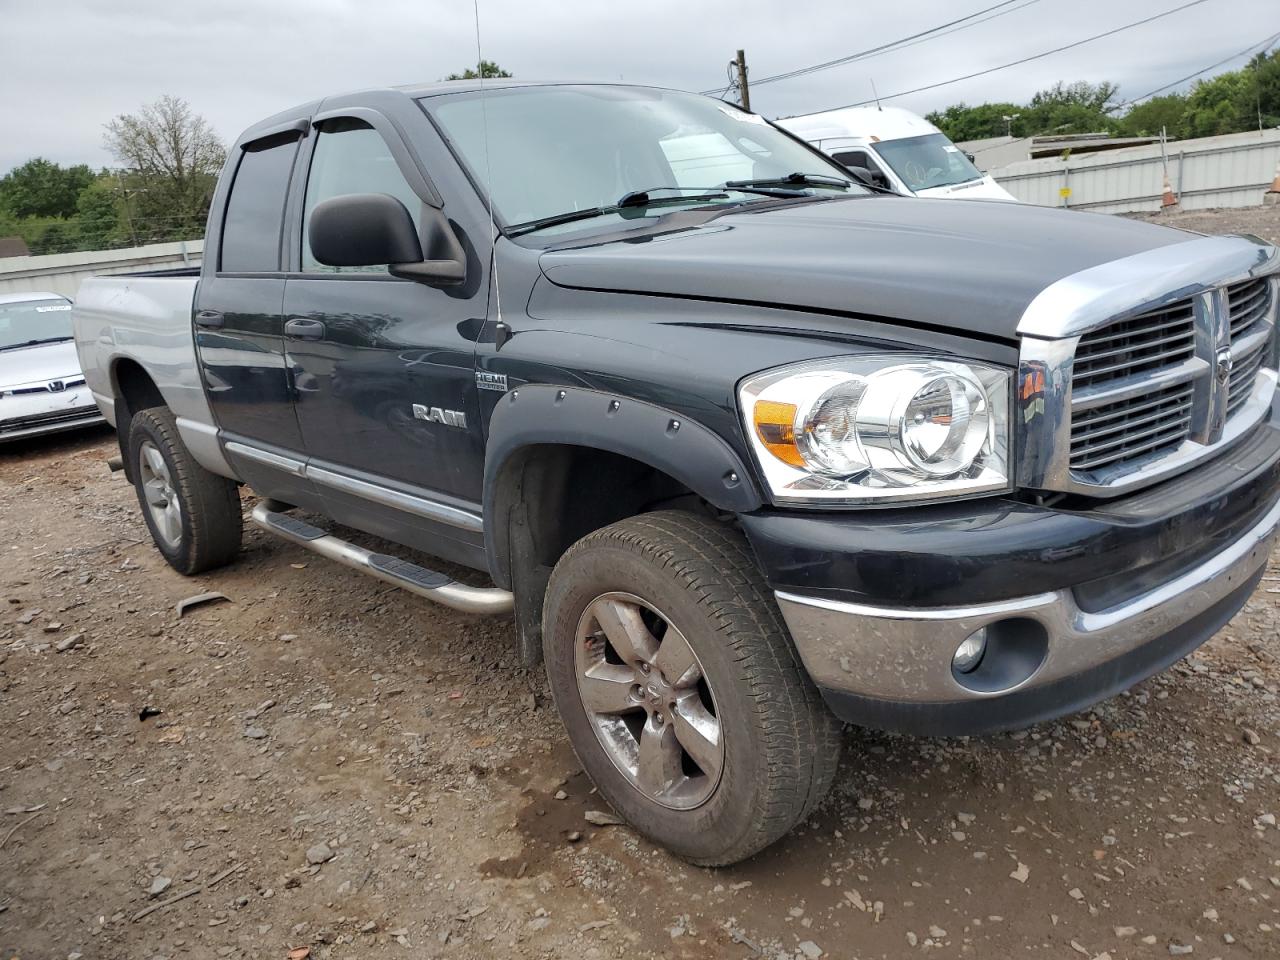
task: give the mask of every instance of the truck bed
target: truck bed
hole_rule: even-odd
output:
[[[197,360],[192,316],[200,268],[179,269],[89,278],[82,283],[72,312],[78,355],[87,383],[105,417],[115,425],[118,414],[114,400],[113,380],[125,376],[134,363],[151,378],[175,416],[184,441],[202,464],[217,448],[213,420],[203,388]]]

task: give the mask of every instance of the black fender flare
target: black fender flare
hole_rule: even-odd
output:
[[[500,481],[505,467],[522,452],[537,445],[578,446],[611,452],[645,464],[674,478],[718,509],[736,514],[758,510],[764,503],[750,468],[723,438],[705,426],[684,416],[650,403],[588,388],[537,384],[512,389],[501,398],[489,422],[483,485],[486,551],[492,576],[501,585],[511,584],[510,548]]]

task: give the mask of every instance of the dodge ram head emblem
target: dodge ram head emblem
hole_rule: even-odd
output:
[[[1234,367],[1234,360],[1230,347],[1219,349],[1216,356],[1216,377],[1220,383],[1226,383]]]

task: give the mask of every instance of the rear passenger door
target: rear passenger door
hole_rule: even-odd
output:
[[[303,448],[293,405],[292,387],[284,356],[282,309],[286,278],[281,265],[284,213],[303,127],[263,137],[237,147],[228,193],[216,199],[209,237],[219,239],[212,251],[217,262],[205,264],[196,299],[195,335],[202,378],[214,414],[233,458],[239,466],[248,454],[267,449],[274,457],[294,455]],[[280,495],[274,485],[250,465],[243,473],[264,495]]]

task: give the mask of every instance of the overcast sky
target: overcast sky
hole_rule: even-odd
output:
[[[34,156],[99,166],[112,162],[101,146],[103,123],[167,93],[185,97],[229,142],[248,124],[294,103],[349,89],[437,79],[476,62],[472,0],[7,0],[0,2],[0,173]],[[739,46],[746,50],[752,77],[760,78],[892,41],[991,6],[997,0],[917,0],[911,3],[858,0],[643,0],[634,3],[615,0],[480,0],[483,54],[521,78],[637,82],[701,91],[724,83],[726,63]],[[1171,8],[1186,0],[1033,0],[1023,9],[902,51],[754,89],[752,108],[771,117],[817,111],[869,98],[872,79],[882,96],[996,66]],[[891,102],[923,113],[958,101],[1021,100],[1059,80],[1116,81],[1124,97],[1137,97],[1280,31],[1279,0],[1211,0],[1152,24],[1018,67]]]

